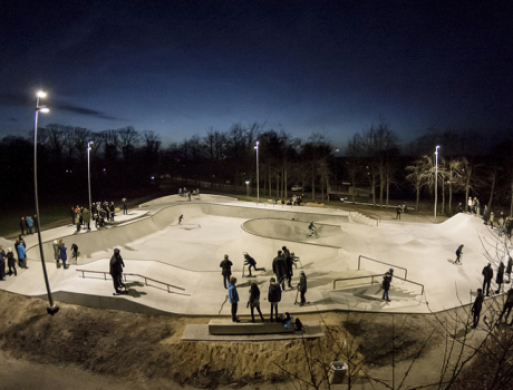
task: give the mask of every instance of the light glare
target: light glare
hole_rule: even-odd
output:
[[[42,98],[46,97],[46,93],[42,91],[38,91],[37,94],[38,97]]]

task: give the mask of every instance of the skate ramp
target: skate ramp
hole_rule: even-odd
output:
[[[280,239],[298,242],[306,242],[315,243],[316,238],[311,236],[308,227],[310,223],[272,218],[258,218],[247,221],[241,227],[249,233],[269,238]],[[321,224],[315,224],[317,232],[320,237],[327,237],[342,233],[340,226],[335,225]]]

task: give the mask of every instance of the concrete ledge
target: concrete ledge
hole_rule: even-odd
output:
[[[282,323],[260,322],[245,322],[235,323],[230,320],[214,319],[209,322],[208,326],[210,334],[217,335],[245,335],[256,334],[254,335],[263,334],[290,333],[294,333],[294,327],[292,323],[291,329],[286,329]]]
[[[307,203],[306,206],[311,207],[325,207],[325,204],[309,203]]]

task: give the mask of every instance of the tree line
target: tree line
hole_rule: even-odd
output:
[[[328,194],[337,192],[343,183],[351,201],[362,200],[355,188],[368,188],[368,202],[380,206],[388,205],[391,200],[415,198],[418,206],[421,196],[433,198],[436,178],[441,213],[454,213],[454,198],[462,202],[470,196],[478,196],[486,204],[509,204],[513,210],[513,177],[512,160],[513,143],[511,139],[502,142],[486,153],[482,146],[484,138],[477,132],[460,132],[431,129],[422,136],[407,144],[402,143],[397,134],[388,124],[383,122],[354,134],[345,145],[336,148],[331,141],[321,134],[313,133],[305,140],[295,137],[283,130],[267,129],[260,122],[249,125],[235,124],[225,131],[209,128],[203,136],[196,135],[163,147],[161,137],[153,131],[138,132],[132,127],[96,132],[84,128],[51,124],[38,129],[38,172],[43,192],[49,197],[82,196],[87,185],[87,142],[93,141],[90,152],[91,172],[94,191],[103,198],[114,190],[121,192],[137,188],[144,189],[166,183],[177,186],[193,183],[214,190],[220,185],[242,186],[249,180],[251,188],[256,186],[256,143],[258,140],[260,194],[265,197],[288,198],[291,185],[298,184],[315,200],[329,200]],[[32,197],[32,134],[28,137],[8,136],[0,141],[0,174],[19,201]],[[437,167],[434,152],[437,144],[441,146]],[[0,195],[4,200],[7,194],[2,191]]]

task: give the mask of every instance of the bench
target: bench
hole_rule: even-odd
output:
[[[245,322],[235,323],[230,320],[216,319],[212,319],[208,325],[210,334],[217,335],[237,335],[260,334],[294,333],[294,325],[292,324],[291,329],[284,328],[283,323],[259,322]]]

